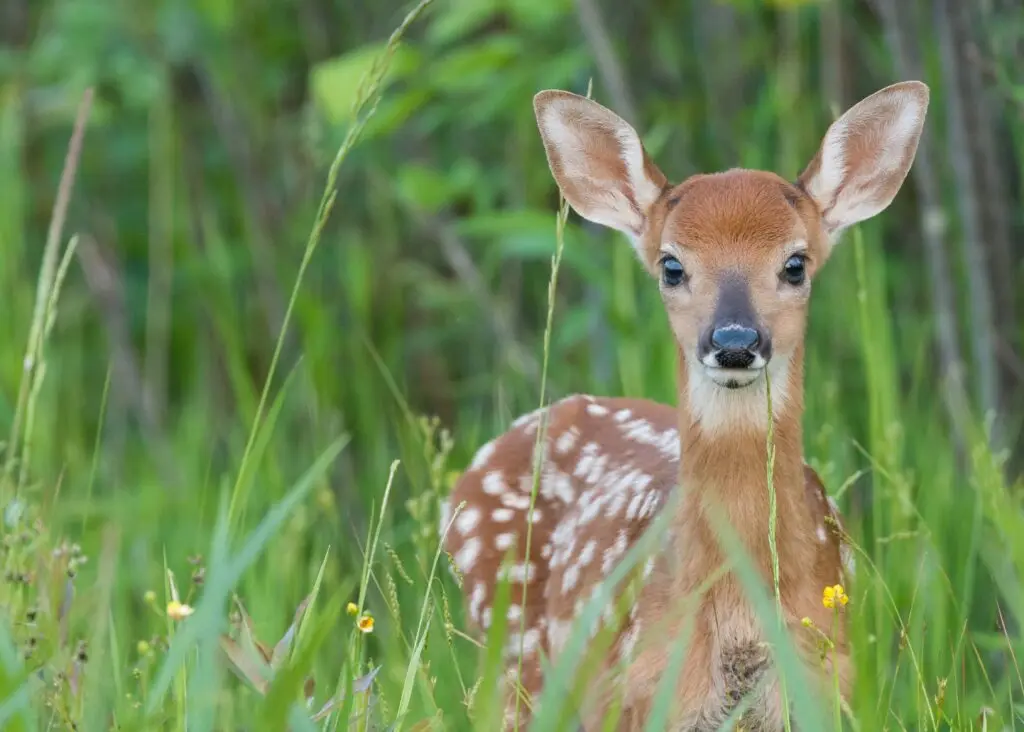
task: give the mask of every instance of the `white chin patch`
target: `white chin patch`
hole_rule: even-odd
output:
[[[739,389],[750,386],[763,377],[764,368],[731,369],[718,367],[705,367],[705,372],[709,379],[719,386],[730,389]]]

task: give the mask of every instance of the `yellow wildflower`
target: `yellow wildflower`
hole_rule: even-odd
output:
[[[824,606],[829,609],[835,608],[837,603],[841,606],[845,606],[849,600],[844,588],[840,583],[835,585],[825,587],[823,591],[822,602]]]
[[[358,622],[358,626],[361,631],[365,633],[369,633],[373,631],[374,625],[374,620],[372,616],[369,615],[365,615],[360,618]]]
[[[182,620],[191,615],[195,610],[187,604],[182,603],[176,600],[172,600],[167,607],[167,615],[173,620]]]
[[[813,623],[810,617],[805,616],[801,619],[801,623],[804,627],[808,627],[808,628],[812,627]]]
[[[353,602],[349,602],[346,607],[346,611],[348,615],[352,616],[356,616],[358,612],[358,606]]]
[[[147,604],[151,604],[155,603],[156,599],[156,593],[152,590],[147,590],[144,594],[144,600]]]
[[[140,640],[137,645],[137,651],[139,655],[144,656],[150,654],[151,647],[149,643],[144,640]]]

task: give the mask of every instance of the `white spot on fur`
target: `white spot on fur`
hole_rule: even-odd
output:
[[[645,497],[644,493],[637,493],[632,498],[627,508],[626,515],[626,520],[632,520],[636,519],[639,513],[640,509]]]
[[[578,563],[581,567],[589,565],[592,560],[593,560],[597,546],[596,540],[590,538],[584,546],[578,558]]]
[[[576,467],[574,471],[574,475],[581,478],[590,473],[593,465],[599,456],[600,447],[597,443],[589,442],[582,449]]]
[[[449,500],[443,500],[440,505],[439,532],[439,536],[444,537],[450,521],[451,520],[452,508],[451,504]]]
[[[616,412],[613,417],[616,422],[622,423],[628,421],[632,415],[630,410],[624,408]]]
[[[500,499],[502,504],[511,508],[523,511],[529,509],[531,501],[529,495],[525,495],[509,492],[501,495]]]
[[[646,496],[640,510],[640,516],[643,518],[648,518],[652,516],[659,506],[660,501],[660,497],[658,493],[654,491],[650,491]]]
[[[495,496],[499,496],[508,492],[509,488],[504,478],[503,474],[499,471],[493,471],[486,474],[482,481],[482,489],[485,494]]]
[[[579,430],[575,427],[570,427],[557,438],[555,445],[556,452],[563,455],[571,451],[574,446],[579,436]]]
[[[564,595],[572,591],[576,586],[579,580],[580,568],[578,564],[574,564],[567,568],[562,577],[561,590]]]
[[[463,535],[467,535],[476,527],[480,520],[481,516],[481,512],[478,508],[472,507],[468,507],[459,514],[455,521],[455,528]]]
[[[481,620],[481,625],[485,630],[490,628],[491,623],[492,619],[492,608],[489,607],[484,609]]]
[[[523,657],[531,656],[536,652],[540,637],[539,629],[531,628],[521,635],[517,632],[509,633],[505,649],[505,653],[513,657],[518,656],[521,650]]]
[[[615,543],[603,551],[601,568],[604,575],[608,575],[612,570],[617,562],[626,551],[628,547],[628,537],[625,529],[621,529],[617,532]]]
[[[548,644],[551,654],[554,655],[561,653],[569,639],[571,633],[572,625],[571,621],[555,619],[550,621],[547,631]]]
[[[499,508],[492,511],[492,521],[500,523],[506,523],[512,520],[515,514],[513,510],[509,508]]]
[[[521,583],[524,581],[530,582],[536,577],[536,565],[531,562],[527,563],[520,563],[512,564],[499,570],[498,577],[500,579],[508,578],[511,583]]]
[[[827,543],[827,535],[824,526],[818,525],[816,534],[818,539],[819,543]]]
[[[609,413],[608,409],[602,405],[597,403],[591,403],[587,405],[586,411],[589,415],[597,417],[605,416]]]
[[[481,547],[481,541],[479,537],[471,537],[465,541],[463,545],[454,557],[455,563],[461,572],[466,573],[473,567],[480,553]]]
[[[516,540],[516,534],[511,532],[495,535],[494,545],[497,550],[506,551],[514,545]]]
[[[678,459],[680,452],[678,429],[670,429],[663,432],[658,431],[646,420],[642,418],[637,418],[621,424],[621,428],[625,439],[656,447],[667,458]]]
[[[620,641],[619,652],[619,658],[623,661],[628,661],[632,659],[640,633],[640,622],[638,619],[632,621],[629,628],[623,634]]]
[[[549,500],[558,500],[567,505],[575,501],[576,496],[570,476],[560,471],[551,464],[545,470],[542,476],[540,492],[543,497]]]
[[[520,620],[522,616],[522,609],[520,605],[512,604],[508,607],[506,616],[508,621],[515,622]]]
[[[496,449],[494,439],[481,447],[475,455],[470,465],[470,469],[478,469],[488,462],[494,454]]]
[[[645,562],[643,570],[643,578],[646,579],[651,575],[654,569],[655,563],[655,557],[649,557]]]
[[[478,582],[474,586],[474,588],[470,597],[469,610],[470,615],[473,620],[479,622],[481,607],[486,595],[486,589],[483,583]]]
[[[517,429],[529,425],[536,426],[536,424],[540,419],[544,410],[543,408],[539,408],[522,415],[512,422],[510,428],[513,429]]]

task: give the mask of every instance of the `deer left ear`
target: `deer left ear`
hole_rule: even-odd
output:
[[[907,81],[888,86],[857,103],[830,126],[815,157],[799,177],[799,182],[818,206],[826,232],[833,244],[846,228],[876,215],[889,206],[905,180],[915,157],[929,102],[929,88],[919,81]]]

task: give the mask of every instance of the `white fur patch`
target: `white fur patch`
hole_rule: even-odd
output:
[[[467,535],[476,527],[480,520],[481,516],[481,512],[478,508],[472,507],[468,507],[458,515],[455,521],[455,527],[458,532],[463,535]]]
[[[573,503],[576,497],[570,476],[558,470],[553,465],[549,465],[542,474],[539,492],[546,500],[557,500],[566,505]]]
[[[475,584],[470,597],[469,608],[469,612],[474,621],[479,622],[481,611],[481,607],[486,595],[486,588],[483,583],[479,582]]]
[[[478,469],[488,462],[494,454],[496,449],[495,445],[495,441],[492,440],[481,447],[476,453],[470,465],[470,469]]]
[[[472,537],[465,542],[460,550],[455,554],[454,558],[456,566],[464,573],[469,572],[475,564],[481,550],[481,541],[479,537]]]
[[[679,434],[677,429],[670,429],[663,432],[657,430],[646,420],[642,418],[637,418],[619,424],[624,437],[628,440],[656,447],[666,458],[678,459],[680,454]]]
[[[572,630],[572,622],[558,619],[552,619],[547,629],[547,634],[548,644],[550,651],[553,656],[561,652],[568,641]]]
[[[508,578],[511,583],[521,583],[524,581],[530,582],[536,577],[536,565],[531,562],[527,563],[518,563],[509,565],[501,569],[498,574],[499,579]]]
[[[517,632],[509,633],[505,648],[505,653],[510,656],[518,656],[521,650],[524,657],[532,655],[536,652],[540,637],[539,629],[531,628],[521,635]]]
[[[500,499],[503,504],[511,508],[523,511],[527,510],[530,505],[530,496],[510,492],[501,495]]]
[[[499,471],[493,471],[486,474],[482,481],[482,489],[485,494],[496,496],[502,495],[510,490],[504,478],[503,474]]]
[[[691,413],[695,421],[705,435],[723,434],[753,428],[766,431],[768,410],[766,383],[763,373],[753,384],[737,389],[730,389],[714,382],[705,372],[704,366],[694,357],[688,357],[687,382],[687,394]],[[789,358],[787,354],[776,354],[768,364],[766,369],[771,381],[772,413],[777,417],[786,405],[789,391]]]
[[[579,430],[575,427],[570,427],[557,438],[555,446],[556,452],[563,455],[566,454],[572,450],[579,436]]]
[[[444,537],[450,521],[451,520],[452,508],[450,500],[443,500],[440,505],[439,528],[439,536]]]

